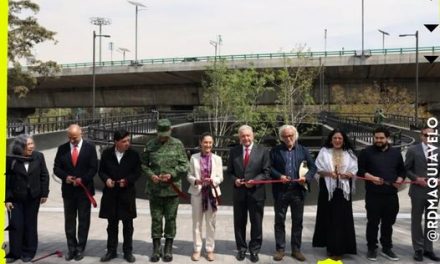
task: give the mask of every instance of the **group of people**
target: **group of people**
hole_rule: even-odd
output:
[[[243,124],[238,130],[240,144],[230,150],[226,172],[226,176],[233,180],[233,191],[233,222],[238,261],[243,261],[249,251],[250,262],[258,262],[263,239],[263,218],[266,195],[265,184],[271,184],[274,201],[275,219],[274,229],[275,239],[274,261],[282,261],[287,250],[285,221],[288,207],[291,211],[291,256],[299,261],[307,260],[301,250],[304,202],[312,181],[316,179],[319,184],[318,204],[312,246],[325,247],[330,258],[340,260],[344,254],[357,254],[352,205],[352,196],[355,190],[355,179],[364,179],[366,188],[365,203],[367,218],[366,235],[369,260],[377,260],[378,232],[380,227],[381,255],[390,260],[399,260],[392,250],[392,228],[399,210],[398,189],[407,175],[412,181],[409,193],[412,205],[411,220],[411,232],[414,251],[414,260],[421,261],[426,257],[434,261],[440,261],[433,251],[432,242],[426,238],[427,227],[422,227],[422,216],[428,209],[427,194],[430,190],[426,183],[428,155],[427,138],[434,132],[429,128],[422,129],[421,143],[410,148],[404,162],[399,149],[392,148],[388,142],[390,134],[386,128],[378,127],[374,132],[374,144],[361,151],[358,159],[345,132],[338,129],[331,131],[315,161],[307,148],[298,143],[299,134],[294,126],[284,125],[279,128],[280,144],[269,150],[254,142],[253,128]],[[181,141],[171,136],[171,122],[166,119],[159,119],[157,125],[157,137],[148,141],[141,156],[130,147],[130,133],[121,128],[113,133],[114,145],[104,150],[99,162],[95,146],[82,138],[81,127],[72,124],[67,131],[69,141],[58,148],[54,164],[54,174],[63,181],[61,187],[64,206],[65,231],[67,242],[66,260],[81,260],[84,256],[90,224],[91,200],[94,193],[93,178],[97,172],[104,185],[99,216],[108,220],[107,233],[107,253],[99,260],[106,262],[117,257],[119,220],[123,222],[123,258],[129,262],[136,262],[133,253],[133,220],[136,216],[136,180],[144,173],[147,179],[146,188],[150,203],[152,251],[150,262],[172,261],[179,199],[184,194],[181,188],[181,180],[186,178],[190,185],[188,192],[191,196],[193,228],[193,252],[190,259],[197,261],[201,258],[203,246],[202,228],[204,217],[206,225],[205,256],[208,261],[215,260],[215,240],[216,214],[221,196],[220,184],[224,180],[222,158],[213,153],[214,137],[206,132],[200,138],[200,152],[192,155],[189,161]],[[40,204],[46,202],[49,192],[49,176],[43,154],[34,150],[32,136],[20,135],[13,141],[6,168],[6,206],[9,217],[9,252],[7,256],[9,264],[20,258],[24,262],[30,262],[35,255],[38,243],[37,232],[37,217]],[[250,242],[246,238],[246,228],[249,216],[250,223]],[[162,237],[165,241],[162,248]]]

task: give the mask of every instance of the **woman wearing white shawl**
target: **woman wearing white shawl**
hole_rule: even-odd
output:
[[[340,260],[343,254],[356,254],[356,245],[354,225],[352,209],[352,194],[355,190],[354,177],[357,171],[357,160],[347,136],[343,131],[335,128],[329,135],[323,147],[320,151],[315,162],[318,169],[316,176],[320,189],[318,199],[318,205],[313,243],[313,247],[327,247],[327,253],[333,260]]]

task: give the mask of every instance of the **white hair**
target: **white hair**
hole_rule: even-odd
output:
[[[243,125],[239,127],[238,131],[239,135],[244,131],[247,130],[251,132],[252,134],[253,132],[253,130],[251,126],[247,125]]]
[[[293,130],[294,134],[294,138],[295,142],[299,137],[299,134],[297,130],[294,126],[290,125],[284,125],[279,128],[279,139],[282,141],[283,140],[282,135],[283,131],[287,129],[289,129]]]

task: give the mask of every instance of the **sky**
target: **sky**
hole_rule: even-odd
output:
[[[305,46],[313,51],[358,50],[362,49],[362,0],[356,0],[185,0],[135,0],[144,4],[147,8],[138,12],[138,59],[207,56],[214,56],[215,49],[209,42],[221,34],[222,42],[219,53],[223,55],[267,53],[283,51],[287,52],[299,46]],[[135,7],[126,0],[34,0],[40,7],[40,12],[36,16],[40,24],[56,33],[57,44],[50,42],[37,45],[34,50],[38,59],[55,61],[59,63],[68,63],[91,62],[93,50],[93,30],[99,31],[97,26],[90,23],[90,17],[103,17],[111,20],[111,24],[102,27],[102,34],[110,35],[110,38],[102,38],[102,61],[122,60],[124,55],[116,50],[123,47],[131,51],[126,53],[127,61],[135,58]],[[375,49],[382,48],[382,35],[378,28],[391,34],[385,38],[385,48],[415,47],[415,37],[398,37],[399,34],[412,34],[419,29],[419,47],[440,46],[440,27],[431,33],[425,28],[423,24],[440,24],[440,0],[364,0],[364,49]],[[96,60],[99,60],[99,42],[96,38]],[[113,53],[109,48],[109,42],[113,43]]]

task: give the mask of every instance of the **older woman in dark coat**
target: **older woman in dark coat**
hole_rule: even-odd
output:
[[[99,217],[108,219],[108,224],[107,231],[108,235],[107,246],[107,253],[101,258],[101,262],[109,261],[117,256],[118,234],[118,225],[120,219],[123,223],[123,233],[124,241],[123,245],[124,257],[128,262],[134,262],[135,258],[132,253],[133,218],[137,217],[135,198],[136,198],[135,183],[139,177],[141,172],[141,165],[140,158],[137,152],[130,147],[130,138],[129,133],[125,130],[119,130],[114,133],[114,146],[107,149],[102,153],[100,164],[99,173],[100,178],[105,184],[102,197]]]
[[[34,150],[35,146],[32,137],[25,134],[16,137],[11,145],[11,155],[7,156],[6,173],[6,194],[5,205],[10,216],[9,227],[9,244],[10,250],[6,257],[9,264],[20,258],[24,262],[30,262],[36,254],[38,244],[37,221],[40,203],[45,203],[47,199],[49,191],[49,177],[48,172],[43,154]]]

